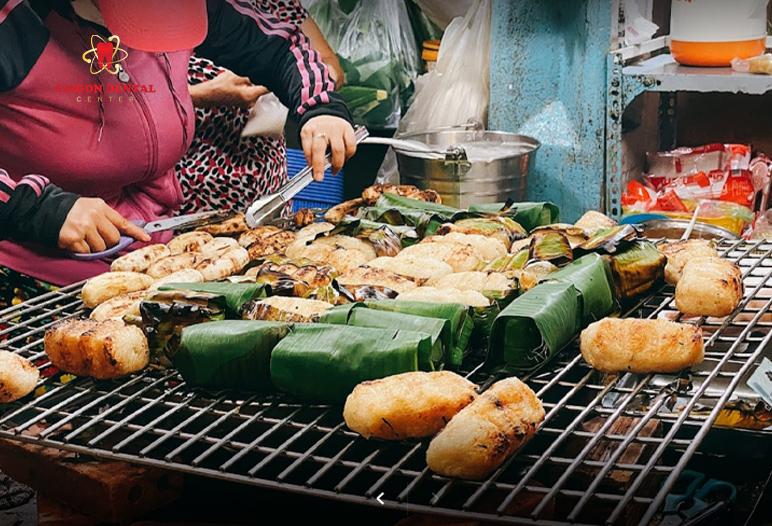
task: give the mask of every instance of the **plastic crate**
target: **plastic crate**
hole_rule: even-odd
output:
[[[293,213],[303,208],[330,208],[344,201],[344,192],[343,187],[344,183],[343,170],[334,176],[328,170],[323,181],[319,182],[314,181],[307,187],[297,194],[293,201]],[[287,162],[288,174],[291,179],[307,166],[302,150],[292,149],[287,148]]]

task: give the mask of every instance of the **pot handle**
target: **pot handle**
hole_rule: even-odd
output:
[[[429,130],[421,131],[421,133],[433,133],[442,131],[459,130],[484,131],[485,127],[484,123],[479,119],[475,117],[471,117],[465,124],[459,125],[455,125],[445,126],[434,128]]]

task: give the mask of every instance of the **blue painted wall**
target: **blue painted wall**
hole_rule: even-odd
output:
[[[611,0],[493,0],[492,23],[490,129],[522,133],[536,138],[543,143],[537,155],[535,169],[529,176],[529,199],[553,201],[561,207],[561,220],[572,223],[588,209],[601,209],[604,188],[604,151],[606,112],[606,63],[609,50],[612,15]]]

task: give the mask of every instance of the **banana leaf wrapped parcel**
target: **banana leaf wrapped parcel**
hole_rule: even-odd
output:
[[[546,202],[519,202],[509,201],[506,203],[484,204],[473,205],[469,207],[469,212],[481,212],[494,214],[512,219],[529,232],[539,227],[549,225],[559,221],[559,210],[557,206],[552,203]]]
[[[204,283],[171,283],[160,287],[159,291],[171,291],[180,290],[213,294],[221,296],[225,299],[226,313],[229,318],[240,319],[245,305],[254,300],[266,297],[271,294],[271,289],[266,284],[243,282],[239,283],[227,282],[206,282]]]

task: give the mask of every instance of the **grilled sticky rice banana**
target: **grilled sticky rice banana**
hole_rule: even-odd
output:
[[[482,479],[491,473],[528,441],[536,432],[545,415],[542,403],[531,389],[517,378],[511,377],[497,382],[458,413],[430,443],[426,456],[427,464],[432,471],[441,475],[476,480]]]
[[[437,259],[449,265],[454,272],[472,271],[477,269],[482,264],[482,260],[477,254],[473,246],[454,243],[423,243],[423,242],[403,249],[395,258],[396,259],[413,261],[419,264],[427,259]]]
[[[202,247],[201,251],[208,259],[220,255],[233,248],[239,247],[239,244],[237,240],[233,238],[223,237],[215,237],[208,243]]]
[[[417,259],[385,257],[380,257],[367,263],[367,266],[371,268],[380,268],[408,278],[420,285],[447,275],[453,273],[453,268],[444,262],[434,258]]]
[[[6,403],[15,401],[26,396],[32,392],[35,388],[39,379],[39,371],[30,361],[14,353],[7,351],[0,351],[0,403]]]
[[[547,261],[537,261],[528,265],[518,273],[520,284],[524,291],[532,290],[539,282],[551,273],[558,270],[556,266]]]
[[[143,300],[148,294],[150,290],[142,291],[125,294],[115,297],[101,304],[92,311],[90,318],[100,322],[109,319],[122,319],[126,315],[140,315],[140,305]]]
[[[369,187],[364,190],[361,197],[367,206],[373,206],[384,193],[392,193],[400,196],[433,203],[441,204],[442,200],[439,194],[435,191],[430,189],[423,191],[412,185],[377,184]]]
[[[203,254],[195,252],[184,252],[163,259],[150,266],[147,271],[148,275],[156,279],[160,279],[180,271],[195,268],[199,263],[205,259]]]
[[[87,307],[92,309],[108,300],[123,294],[145,290],[152,286],[155,280],[150,276],[143,274],[131,272],[108,272],[89,279],[83,287],[81,295],[82,301]]]
[[[240,235],[238,239],[239,245],[245,248],[247,248],[254,243],[259,240],[274,234],[280,231],[280,229],[274,226],[259,226],[254,229],[249,230]]]
[[[508,252],[506,246],[501,240],[476,234],[468,234],[457,232],[451,232],[442,236],[431,236],[424,239],[421,243],[452,243],[466,245],[473,247],[480,259],[487,262],[506,256]]]
[[[214,236],[233,236],[245,232],[250,229],[247,224],[243,213],[238,213],[236,216],[223,222],[203,226],[196,229],[199,231],[206,232]]]
[[[574,226],[586,230],[595,230],[601,228],[608,228],[618,226],[618,223],[601,212],[595,211],[588,211],[576,222]]]
[[[280,231],[256,241],[247,247],[248,252],[251,259],[258,259],[269,255],[282,253],[286,250],[288,246],[296,240],[296,233],[289,231]]]
[[[348,215],[355,215],[361,207],[365,206],[365,202],[360,198],[344,202],[329,209],[324,216],[325,221],[329,223],[336,224],[340,222]]]
[[[325,233],[331,231],[336,227],[333,224],[325,222],[317,222],[307,226],[299,231],[296,235],[297,240],[305,240],[309,241],[314,239],[317,235]]]
[[[667,257],[667,263],[665,269],[665,280],[672,285],[676,285],[681,276],[682,271],[684,267],[690,260],[705,257],[718,257],[718,252],[710,241],[702,239],[691,239],[662,244],[658,246],[659,251]]]
[[[730,315],[740,305],[744,292],[744,287],[741,269],[734,263],[720,258],[708,257],[692,259],[684,266],[675,291],[675,304],[677,309],[687,315],[700,316],[723,317]]]
[[[507,291],[517,287],[515,282],[504,274],[497,272],[486,272],[473,271],[469,272],[463,272],[446,275],[434,280],[429,281],[427,285],[440,289],[474,290],[479,292],[490,291]]]
[[[229,277],[238,273],[249,263],[249,253],[242,247],[238,246],[229,250],[205,260],[198,264],[195,270],[201,273],[205,281],[217,281]]]
[[[299,322],[316,322],[323,313],[334,305],[325,302],[302,298],[274,296],[251,303],[244,311],[243,319],[286,322],[294,323]]]
[[[449,371],[439,372],[409,372],[359,384],[347,398],[343,412],[344,419],[349,428],[367,438],[374,437],[389,440],[399,440],[407,438],[421,438],[435,435],[461,410],[477,398],[476,385],[461,376]]]
[[[172,255],[169,249],[166,245],[160,244],[152,244],[133,251],[118,258],[112,262],[110,269],[115,272],[136,272],[140,273],[145,272],[154,262]]]
[[[408,301],[417,301],[433,303],[458,303],[473,307],[487,307],[491,305],[491,301],[481,293],[474,290],[461,290],[449,288],[444,289],[440,289],[424,286],[399,294],[398,299]]]
[[[337,278],[337,282],[341,285],[367,285],[385,287],[394,291],[400,294],[415,289],[417,284],[409,279],[388,271],[376,268],[371,268],[366,266],[354,268],[343,273]]]
[[[200,283],[204,281],[203,275],[198,271],[194,269],[186,269],[178,271],[158,280],[150,287],[150,291],[155,291],[159,289],[163,286],[172,283]]]
[[[295,261],[301,261],[306,259],[317,264],[327,264],[333,266],[340,274],[358,267],[376,258],[376,254],[372,244],[357,238],[341,235],[320,237],[309,244],[303,240],[292,243],[286,250],[287,257]]]
[[[139,371],[149,363],[149,353],[148,342],[140,328],[115,319],[111,319],[99,322],[91,319],[83,320],[71,319],[58,324],[47,331],[44,340],[44,346],[52,364],[62,371],[81,376],[86,376],[102,379],[116,378]]]
[[[606,318],[592,324],[581,333],[580,342],[581,353],[585,360],[596,369],[609,373],[625,372],[638,373],[673,373],[700,364],[704,357],[704,348],[701,330],[694,325],[679,323],[663,319],[631,319]]]
[[[171,255],[175,255],[186,252],[199,252],[208,243],[213,239],[213,236],[209,233],[197,231],[184,233],[172,239],[167,245],[170,251]]]

